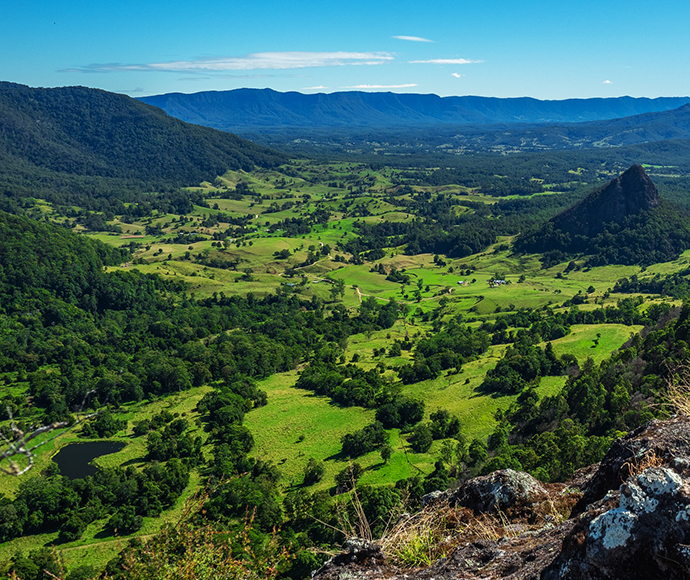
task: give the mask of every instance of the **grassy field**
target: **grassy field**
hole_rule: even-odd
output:
[[[217,293],[261,296],[275,292],[291,292],[308,301],[316,297],[331,303],[331,280],[343,280],[346,292],[338,301],[355,310],[362,300],[372,297],[383,302],[392,299],[406,306],[406,316],[388,331],[350,337],[345,353],[347,361],[357,352],[360,367],[371,368],[382,362],[391,369],[409,360],[410,352],[396,358],[374,357],[374,350],[387,348],[393,340],[424,335],[431,327],[420,322],[419,315],[439,308],[443,299],[445,318],[461,314],[475,327],[501,313],[524,308],[557,307],[578,294],[588,294],[584,309],[614,304],[619,297],[609,293],[618,278],[643,273],[638,266],[612,266],[566,270],[567,262],[543,269],[538,256],[514,255],[510,249],[511,238],[504,238],[480,253],[438,265],[431,254],[405,255],[401,248],[388,249],[382,259],[361,264],[348,263],[350,256],[336,249],[338,243],[356,236],[356,222],[407,221],[412,216],[384,194],[399,174],[394,170],[373,171],[358,164],[319,165],[300,161],[289,178],[277,171],[229,173],[199,189],[209,196],[207,208],[198,206],[182,225],[172,215],[162,215],[150,221],[163,227],[162,239],[142,238],[131,267],[184,281],[197,298]],[[295,371],[271,377],[261,384],[269,395],[269,405],[251,412],[246,420],[256,440],[255,455],[278,463],[287,487],[298,485],[309,457],[326,461],[326,476],[320,486],[329,486],[347,461],[338,456],[341,437],[373,421],[373,411],[335,406],[329,400],[292,388],[297,376]],[[403,387],[403,393],[426,401],[427,415],[441,407],[460,417],[466,437],[486,438],[494,428],[496,410],[508,408],[515,397],[491,397],[476,392],[486,373],[500,358],[505,347],[499,345],[480,358],[464,365],[461,372]],[[640,328],[608,324],[575,326],[569,335],[553,342],[556,355],[573,354],[581,362],[590,357],[599,364]],[[426,454],[415,456],[406,447],[406,435],[391,431],[394,454],[386,466],[375,453],[359,460],[366,469],[363,482],[387,482],[432,468],[438,443]],[[319,207],[332,212],[327,226],[314,224],[307,233],[291,237],[280,231],[270,232],[268,227],[285,219],[304,218]],[[210,224],[209,216],[247,216],[251,232],[229,240],[222,249],[211,237],[227,228],[227,223]],[[416,188],[421,191],[467,195],[474,202],[493,204],[497,199],[465,189],[443,186]],[[673,262],[650,267],[647,274],[674,272],[688,266],[690,252]],[[185,245],[166,243],[165,236],[180,231],[206,236],[205,240]],[[556,393],[565,383],[562,377],[544,377],[538,390],[543,395]],[[235,199],[217,197],[243,181],[254,192]],[[197,263],[201,257],[236,262],[234,268],[220,269]],[[407,284],[394,283],[377,270],[381,267],[387,274],[393,267],[410,278]],[[128,242],[127,238],[100,233],[98,237],[109,243]],[[491,286],[492,279],[504,279],[508,284]],[[277,252],[288,251],[288,259],[276,259]],[[132,231],[143,232],[143,224],[132,224]],[[316,262],[304,265],[310,254],[316,256]],[[330,246],[330,252],[319,252],[324,245]],[[394,369],[386,374],[396,380]],[[456,211],[471,211],[460,205]],[[339,253],[344,261],[334,260]]]
[[[445,322],[458,315],[475,328],[505,312],[549,306],[558,309],[579,293],[588,297],[581,310],[613,305],[623,296],[609,292],[620,277],[665,275],[686,269],[690,263],[690,250],[674,261],[648,267],[630,266],[584,267],[581,260],[573,271],[566,262],[543,269],[538,255],[513,255],[509,236],[480,252],[460,259],[443,258],[444,266],[434,261],[433,254],[406,255],[404,247],[386,248],[382,259],[361,262],[338,246],[356,237],[359,224],[411,221],[412,194],[398,191],[406,170],[386,168],[375,170],[363,164],[298,161],[281,170],[233,171],[196,188],[206,199],[187,216],[159,212],[128,224],[120,215],[108,223],[122,232],[86,232],[80,224],[74,228],[115,247],[135,245],[129,261],[109,269],[137,270],[184,282],[193,297],[204,298],[218,294],[262,297],[279,291],[324,304],[327,311],[337,302],[354,313],[363,299],[395,300],[402,305],[401,317],[391,329],[350,336],[343,354],[348,362],[357,354],[359,366],[368,370],[381,365],[391,383],[398,381],[395,368],[411,360],[410,350],[394,357],[374,353],[410,336],[413,341],[431,332],[430,312]],[[329,399],[295,388],[298,369],[267,378],[258,385],[268,394],[268,405],[250,411],[244,420],[255,440],[253,456],[274,462],[281,471],[284,490],[300,488],[306,463],[312,458],[325,462],[325,478],[311,489],[328,489],[349,461],[340,455],[342,437],[374,421],[374,410],[334,405]],[[516,396],[489,396],[478,391],[487,372],[500,360],[506,345],[496,345],[482,356],[463,365],[459,373],[446,371],[434,379],[400,387],[402,394],[425,401],[426,417],[441,408],[458,417],[466,440],[487,438],[494,428],[496,411],[509,408]],[[111,439],[127,444],[122,451],[96,459],[99,467],[146,465],[146,438],[132,436],[132,425],[165,409],[189,419],[195,435],[206,436],[196,420],[195,405],[213,387],[205,386],[154,401],[125,405],[119,410],[128,427]],[[414,454],[407,443],[408,434],[392,428],[388,435],[393,454],[385,464],[377,451],[356,459],[364,468],[362,484],[383,484],[432,471],[442,442],[436,440],[428,453]],[[570,334],[552,342],[556,355],[573,354],[581,364],[589,357],[598,365],[642,327],[617,324],[573,325]],[[81,540],[59,547],[66,563],[101,565],[114,556],[128,539],[103,536],[104,521],[92,523]],[[185,499],[200,487],[204,478],[195,471],[183,497],[160,518],[147,519],[138,536],[152,534],[181,515]],[[78,428],[61,432],[37,451],[35,471],[43,470],[61,447],[81,440]],[[497,199],[458,185],[414,186],[415,192],[444,193],[474,202],[495,205]],[[0,545],[0,562],[18,551],[53,545],[56,533],[32,536]],[[537,390],[541,396],[557,394],[565,385],[566,377],[543,377]],[[328,211],[327,221],[312,221],[307,229],[289,236],[290,220],[308,220],[318,211]],[[12,497],[21,480],[0,474],[1,491]],[[404,285],[386,279],[393,267],[410,278]],[[335,299],[330,292],[334,279],[345,283],[345,293]],[[39,200],[35,209],[40,215],[53,216],[51,205]],[[466,213],[474,210],[457,204],[451,211]],[[16,383],[5,392],[24,394]],[[238,184],[247,184],[240,196],[234,192]],[[506,284],[491,286],[494,279],[506,280]],[[57,222],[68,223],[66,216],[56,216]]]
[[[620,324],[601,324],[599,325],[574,325],[569,335],[552,342],[555,354],[559,356],[567,353],[576,356],[581,365],[588,358],[592,358],[597,365],[607,358],[633,335],[641,330],[642,326],[627,326]]]

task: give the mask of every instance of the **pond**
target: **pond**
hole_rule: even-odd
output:
[[[97,457],[117,452],[121,450],[125,445],[125,443],[104,441],[105,442],[98,442],[76,443],[70,444],[63,448],[53,457],[53,461],[58,465],[61,475],[71,479],[83,478],[95,474],[98,469],[90,463]]]

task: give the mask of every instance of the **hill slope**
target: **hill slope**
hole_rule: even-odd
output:
[[[608,120],[578,123],[539,125],[525,125],[473,126],[465,128],[456,128],[452,135],[448,128],[438,135],[439,141],[476,150],[490,150],[503,147],[527,150],[564,149],[588,147],[617,147],[637,144],[690,138],[690,104],[686,104],[678,108],[668,111],[653,112]]]
[[[282,155],[232,135],[184,123],[167,115],[159,109],[126,96],[82,87],[39,89],[11,83],[0,83],[0,184],[8,187],[35,186],[39,178],[55,183],[73,180],[74,175],[122,180],[148,187],[160,184],[177,185],[193,185],[221,174],[230,169],[252,169],[255,165],[269,166],[281,163],[285,160]]]
[[[620,263],[625,264],[649,264],[673,259],[690,246],[690,217],[672,204],[660,198],[657,190],[641,166],[633,165],[630,169],[570,208],[554,217],[540,228],[519,236],[515,243],[515,250],[520,251],[543,253],[546,262],[559,261],[571,256],[582,254],[589,255],[590,264]]]
[[[453,125],[499,123],[556,123],[596,121],[676,108],[688,102],[688,98],[677,97],[652,99],[625,97],[605,99],[573,99],[558,101],[542,101],[531,98],[512,98],[508,99],[470,96],[454,97],[440,97],[436,95],[353,92],[307,95],[296,92],[281,93],[268,89],[239,89],[230,91],[216,91],[187,94],[176,93],[145,97],[141,101],[160,107],[169,114],[185,121],[224,130],[231,130],[243,127],[395,127],[415,125]]]

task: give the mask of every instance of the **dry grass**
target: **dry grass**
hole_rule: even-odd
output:
[[[350,538],[354,537],[366,540],[370,542],[374,540],[370,524],[365,513],[357,492],[356,486],[354,480],[352,482],[352,493],[348,496],[344,496],[343,500],[335,502],[339,530],[346,538]]]
[[[449,542],[455,534],[458,523],[455,518],[457,510],[448,506],[431,506],[414,515],[403,515],[393,527],[385,533],[379,542],[386,557],[396,564],[407,567],[429,565],[434,561],[445,556],[450,548]]]
[[[638,475],[645,471],[647,468],[654,467],[661,467],[664,461],[662,457],[657,455],[654,450],[651,450],[638,457],[634,456],[628,461],[623,464],[623,468],[628,470],[628,477],[633,477]]]
[[[464,508],[452,507],[447,504],[437,504],[426,508],[416,514],[401,517],[395,525],[385,533],[379,542],[386,557],[393,563],[402,567],[411,567],[428,566],[437,560],[447,556],[459,545],[483,539],[495,541],[505,537],[513,537],[519,534],[522,526],[513,526],[505,514],[499,511],[494,514],[486,514],[475,515],[471,510]]]
[[[673,413],[690,418],[690,367],[686,366],[682,366],[673,373],[673,379],[669,383],[667,391],[667,403]]]
[[[386,530],[382,538],[378,541],[387,559],[392,563],[403,568],[429,566],[441,558],[449,556],[457,547],[480,540],[495,542],[507,537],[511,538],[516,537],[525,532],[542,528],[547,523],[557,525],[568,517],[578,494],[561,495],[536,504],[530,514],[518,513],[511,515],[499,510],[489,513],[476,514],[473,510],[462,507],[452,507],[446,502],[434,504],[413,515],[405,514],[398,518],[395,525]]]

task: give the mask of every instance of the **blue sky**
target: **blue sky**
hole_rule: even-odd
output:
[[[439,2],[354,0],[346,3],[305,0],[205,1],[169,0],[165,2],[60,0],[12,2],[6,1],[0,22],[0,79],[35,86],[83,85],[136,96],[173,92],[191,92],[265,86],[280,91],[321,92],[364,90],[506,97],[527,96],[550,99],[620,96],[686,96],[690,94],[690,1],[664,1],[656,3],[627,0],[564,2],[528,0],[443,1]]]

